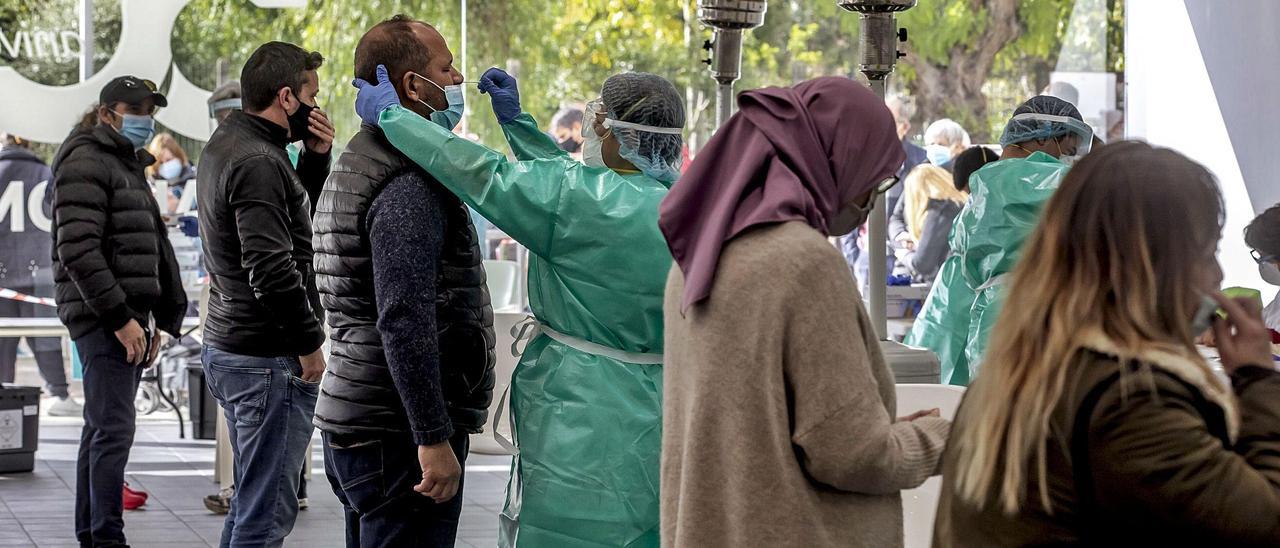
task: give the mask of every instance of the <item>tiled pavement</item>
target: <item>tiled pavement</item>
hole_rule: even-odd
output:
[[[202,497],[218,490],[212,479],[214,449],[211,441],[179,439],[175,418],[142,417],[126,475],[130,484],[151,494],[143,510],[125,512],[125,531],[131,545],[138,547],[161,547],[172,548],[217,546],[223,518],[209,513],[202,504]],[[0,474],[0,546],[30,546],[49,547],[76,546],[73,523],[75,463],[81,420],[42,417],[36,470],[25,474]],[[508,475],[509,458],[472,454],[466,465],[466,487],[457,547],[489,547],[497,544],[497,520]],[[293,533],[286,539],[285,546],[311,547],[342,546],[343,520],[341,508],[323,476],[323,459],[317,442],[313,455],[313,478],[309,487],[310,510],[300,512]]]

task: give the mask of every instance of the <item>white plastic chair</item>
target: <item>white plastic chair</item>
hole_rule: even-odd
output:
[[[514,261],[498,260],[485,260],[484,263],[492,305],[495,312],[518,312],[523,310],[524,304],[524,298],[520,289],[520,264]]]
[[[941,489],[941,477],[932,477],[919,487],[902,492],[903,509],[904,541],[905,548],[929,548],[931,544],[935,516]],[[920,410],[938,408],[942,417],[952,421],[965,391],[964,387],[936,384],[897,384],[896,388],[897,410],[899,415],[905,415]]]

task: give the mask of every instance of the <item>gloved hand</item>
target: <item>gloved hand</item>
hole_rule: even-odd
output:
[[[492,107],[500,124],[506,124],[518,117],[521,112],[519,93],[516,79],[500,69],[496,68],[490,68],[481,77],[478,87],[481,92],[490,95]]]
[[[364,123],[378,125],[380,115],[382,111],[394,105],[400,104],[400,100],[394,87],[389,78],[386,67],[380,64],[376,69],[377,85],[372,84],[360,78],[353,80],[352,85],[358,89],[356,104],[356,112]]]
[[[198,218],[193,216],[183,216],[178,218],[178,224],[181,232],[188,237],[195,238],[199,236],[199,225]]]

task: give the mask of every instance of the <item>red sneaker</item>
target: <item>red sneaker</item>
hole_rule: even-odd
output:
[[[145,492],[133,490],[126,483],[122,488],[123,507],[127,510],[135,510],[145,505],[148,499],[148,494]]]
[[[137,496],[141,497],[144,501],[149,498],[149,494],[146,492],[132,489],[126,481],[123,487],[124,492]]]

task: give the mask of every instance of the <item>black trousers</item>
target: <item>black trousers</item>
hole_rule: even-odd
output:
[[[405,546],[454,547],[463,498],[463,481],[454,498],[441,505],[412,489],[422,480],[422,470],[417,457],[417,447],[408,432],[362,435],[336,435],[325,432],[324,437],[325,466],[328,478],[335,493],[344,506],[346,521],[346,543],[348,548],[393,547]],[[449,441],[460,464],[464,466],[469,447],[469,436],[465,433],[457,433]]]
[[[124,544],[122,487],[124,482],[124,473],[136,430],[136,415],[134,401],[143,369],[126,361],[126,351],[112,332],[102,328],[74,340],[84,369],[84,421],[77,464],[75,527],[80,546],[115,546]]]

